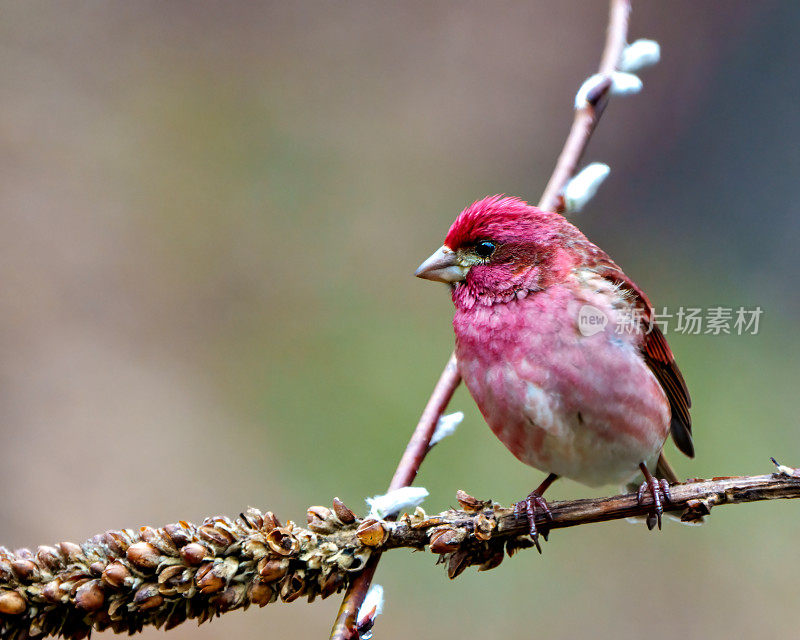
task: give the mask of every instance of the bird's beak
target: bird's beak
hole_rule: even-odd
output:
[[[466,277],[469,267],[460,264],[456,253],[445,245],[441,247],[418,267],[414,274],[417,277],[451,284],[457,282],[463,281]]]

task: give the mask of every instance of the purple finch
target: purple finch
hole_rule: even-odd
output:
[[[533,538],[538,543],[534,520],[537,508],[550,515],[541,493],[560,475],[591,486],[630,481],[640,470],[645,478],[639,493],[640,503],[649,491],[653,504],[647,526],[661,525],[662,500],[669,500],[667,480],[677,481],[661,452],[670,432],[680,451],[693,458],[689,393],[667,342],[654,322],[651,304],[639,287],[602,251],[561,215],[540,210],[518,199],[496,196],[477,201],[459,214],[446,236],[444,245],[419,267],[415,276],[452,284],[458,371],[492,431],[519,460],[549,474],[541,486],[516,506],[527,513]],[[594,323],[583,327],[580,322],[594,319]],[[662,480],[652,477],[651,467]]]

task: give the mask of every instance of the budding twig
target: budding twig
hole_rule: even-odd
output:
[[[552,175],[538,204],[539,208],[552,211],[563,210],[563,199],[561,194],[566,184],[573,175],[603,112],[611,84],[610,75],[617,70],[627,39],[630,0],[611,0],[606,40],[599,67],[599,73],[610,78],[602,86],[598,86],[591,96],[591,101],[576,111],[572,126]],[[390,489],[406,486],[412,483],[430,447],[431,440],[437,425],[461,379],[457,369],[455,355],[452,354],[430,397],[392,480]],[[356,617],[368,590],[379,559],[379,554],[375,554],[360,575],[353,581],[344,598],[331,632],[331,640],[347,640],[357,635]]]
[[[183,522],[156,529],[149,527],[106,532],[79,545],[69,542],[12,552],[0,547],[0,639],[17,640],[60,634],[69,639],[86,637],[92,629],[134,633],[147,626],[171,628],[190,618],[203,622],[228,611],[271,603],[328,597],[356,581],[360,568],[384,551],[401,548],[433,551],[452,579],[472,565],[483,571],[498,566],[506,556],[531,545],[528,523],[515,515],[513,509],[477,499],[460,490],[456,496],[461,508],[429,516],[420,508],[393,521],[368,517],[360,519],[336,498],[332,508],[317,506],[308,508],[306,528],[290,522],[282,525],[274,515],[251,509],[234,520],[224,517],[207,518],[198,526]],[[715,478],[672,485],[665,511],[681,514],[689,522],[706,516],[714,506],[783,498],[800,498],[800,472],[784,466],[772,475]],[[639,503],[636,493],[607,497],[549,503],[552,520],[540,516],[536,523],[542,531],[645,515],[652,507]],[[374,601],[360,609],[354,631],[366,633],[382,606],[381,590],[375,590]]]

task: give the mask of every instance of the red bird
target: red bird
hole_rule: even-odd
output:
[[[591,486],[629,482],[640,470],[646,478],[638,493],[641,504],[647,491],[651,494],[653,508],[647,520],[649,527],[661,526],[662,500],[670,500],[667,481],[678,481],[661,453],[669,432],[682,452],[693,458],[689,392],[664,336],[652,321],[652,306],[644,293],[607,255],[561,215],[542,211],[516,198],[494,196],[475,202],[459,215],[448,232],[444,245],[417,269],[415,276],[452,284],[457,361],[460,374],[492,431],[519,460],[549,474],[541,486],[516,505],[517,512],[527,514],[533,539],[539,547],[535,518],[537,508],[551,517],[542,493],[560,475]],[[655,468],[659,482],[648,469]]]

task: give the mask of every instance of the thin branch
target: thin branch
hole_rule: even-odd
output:
[[[608,81],[600,85],[584,106],[576,111],[572,126],[555,168],[539,203],[539,209],[558,211],[563,208],[562,192],[566,184],[574,174],[607,102],[611,82],[609,77]],[[430,441],[439,420],[461,380],[453,352],[432,393],[392,479],[390,489],[411,485],[430,447]],[[343,600],[332,629],[331,640],[348,640],[356,635],[355,622],[358,611],[369,588],[380,558],[380,554],[374,554],[363,571],[351,584]],[[616,69],[626,43],[630,10],[630,0],[611,0],[606,40],[598,73],[608,76]]]
[[[492,501],[481,501],[461,491],[456,495],[461,508],[427,516],[419,507],[412,515],[404,514],[397,522],[358,518],[337,499],[332,508],[309,507],[308,526],[282,525],[273,514],[250,510],[235,520],[224,517],[207,518],[200,526],[182,522],[155,529],[108,531],[79,545],[69,542],[12,552],[0,547],[0,639],[17,640],[60,634],[70,639],[86,637],[92,629],[134,633],[147,626],[172,628],[190,618],[202,622],[229,611],[275,602],[328,597],[353,583],[369,560],[388,550],[402,548],[433,551],[453,579],[471,565],[485,571],[499,565],[506,556],[531,545],[527,522]],[[685,521],[697,520],[708,514],[714,506],[783,498],[800,498],[800,471],[779,467],[780,473],[759,476],[714,478],[673,485],[666,512],[681,513]],[[551,502],[552,520],[536,517],[541,531],[645,515],[650,509],[649,501],[640,505],[635,493],[611,497]]]

